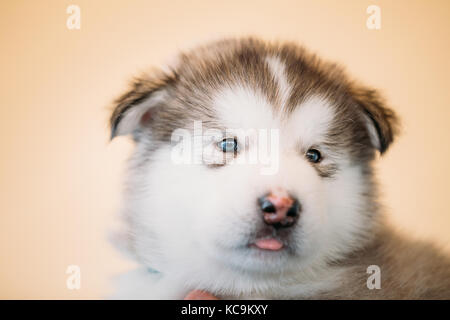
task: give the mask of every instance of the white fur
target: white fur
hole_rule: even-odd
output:
[[[282,110],[286,108],[292,90],[287,80],[285,66],[278,57],[266,57],[266,62],[267,62],[276,82],[278,85],[278,93],[280,100]]]
[[[264,95],[249,88],[244,84],[237,84],[233,87],[226,87],[216,93],[213,104],[218,113],[218,116],[226,128],[235,129],[241,128],[245,129],[252,128],[277,128],[278,123],[274,118],[273,109]]]

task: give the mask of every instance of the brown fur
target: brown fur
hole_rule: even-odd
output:
[[[373,235],[373,239],[362,249],[354,253],[344,260],[337,262],[335,266],[342,266],[349,267],[344,276],[344,280],[337,289],[315,297],[321,299],[450,299],[450,258],[432,244],[421,241],[409,240],[399,235],[392,229],[382,224]],[[369,275],[366,268],[371,265],[376,265],[380,267],[381,281],[381,289],[367,289],[367,282]]]
[[[332,101],[338,111],[334,128],[330,133],[330,146],[349,149],[358,161],[372,159],[373,155],[369,148],[361,148],[362,145],[370,145],[366,127],[362,118],[364,113],[373,121],[380,137],[381,144],[380,151],[384,152],[393,141],[397,120],[394,113],[384,107],[383,101],[375,91],[364,87],[355,85],[337,64],[324,62],[303,48],[291,43],[268,43],[252,38],[219,41],[180,55],[179,63],[169,74],[155,71],[136,79],[129,91],[117,99],[111,119],[112,137],[124,114],[132,107],[143,101],[155,92],[164,90],[169,93],[169,97],[158,115],[158,121],[152,122],[163,131],[160,137],[167,140],[173,129],[183,127],[187,116],[196,120],[201,119],[207,125],[214,127],[220,126],[209,103],[214,91],[224,86],[240,83],[263,93],[276,109],[281,109],[280,100],[276,82],[264,58],[276,55],[286,66],[288,81],[293,88],[286,109],[290,112],[312,95],[318,95]]]

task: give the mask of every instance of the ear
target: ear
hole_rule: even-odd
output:
[[[163,104],[167,97],[167,88],[174,79],[170,76],[160,73],[158,77],[152,77],[145,75],[137,78],[132,82],[131,87],[128,91],[117,99],[114,103],[114,109],[110,119],[111,133],[111,140],[117,136],[132,134],[149,125],[153,119],[156,112]]]
[[[394,140],[397,134],[399,122],[397,117],[393,110],[392,110],[386,106],[384,100],[376,90],[360,87],[354,87],[352,90],[352,94],[353,98],[362,110],[364,119],[366,123],[366,127],[373,147],[379,150],[380,154],[383,154]]]

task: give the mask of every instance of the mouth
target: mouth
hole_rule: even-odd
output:
[[[282,250],[285,246],[282,241],[276,238],[272,237],[261,238],[257,239],[249,245],[252,248],[254,248],[266,251],[278,251]]]
[[[248,248],[256,250],[260,252],[279,252],[288,250],[289,251],[291,250],[290,245],[292,238],[292,230],[288,229],[276,229],[272,227],[262,226],[249,240],[248,244]]]
[[[256,231],[241,238],[236,245],[229,247],[224,247],[228,255],[221,254],[217,256],[220,260],[230,266],[235,267],[239,270],[245,269],[251,271],[278,272],[285,268],[290,259],[296,259],[297,253],[294,246],[296,240],[291,232],[270,228],[266,226],[260,226]],[[213,250],[213,254],[217,255],[217,250]]]

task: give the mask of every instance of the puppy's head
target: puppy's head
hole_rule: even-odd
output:
[[[264,275],[290,271],[331,262],[359,247],[370,232],[376,217],[375,193],[371,165],[376,153],[384,153],[393,141],[396,123],[395,116],[376,92],[350,81],[339,67],[324,62],[293,44],[268,44],[252,38],[217,42],[181,55],[176,66],[169,73],[153,72],[136,79],[130,90],[118,99],[111,119],[112,137],[131,134],[136,142],[136,150],[130,162],[130,172],[125,202],[125,209],[134,252],[146,264],[163,269],[219,265],[229,270]]]

